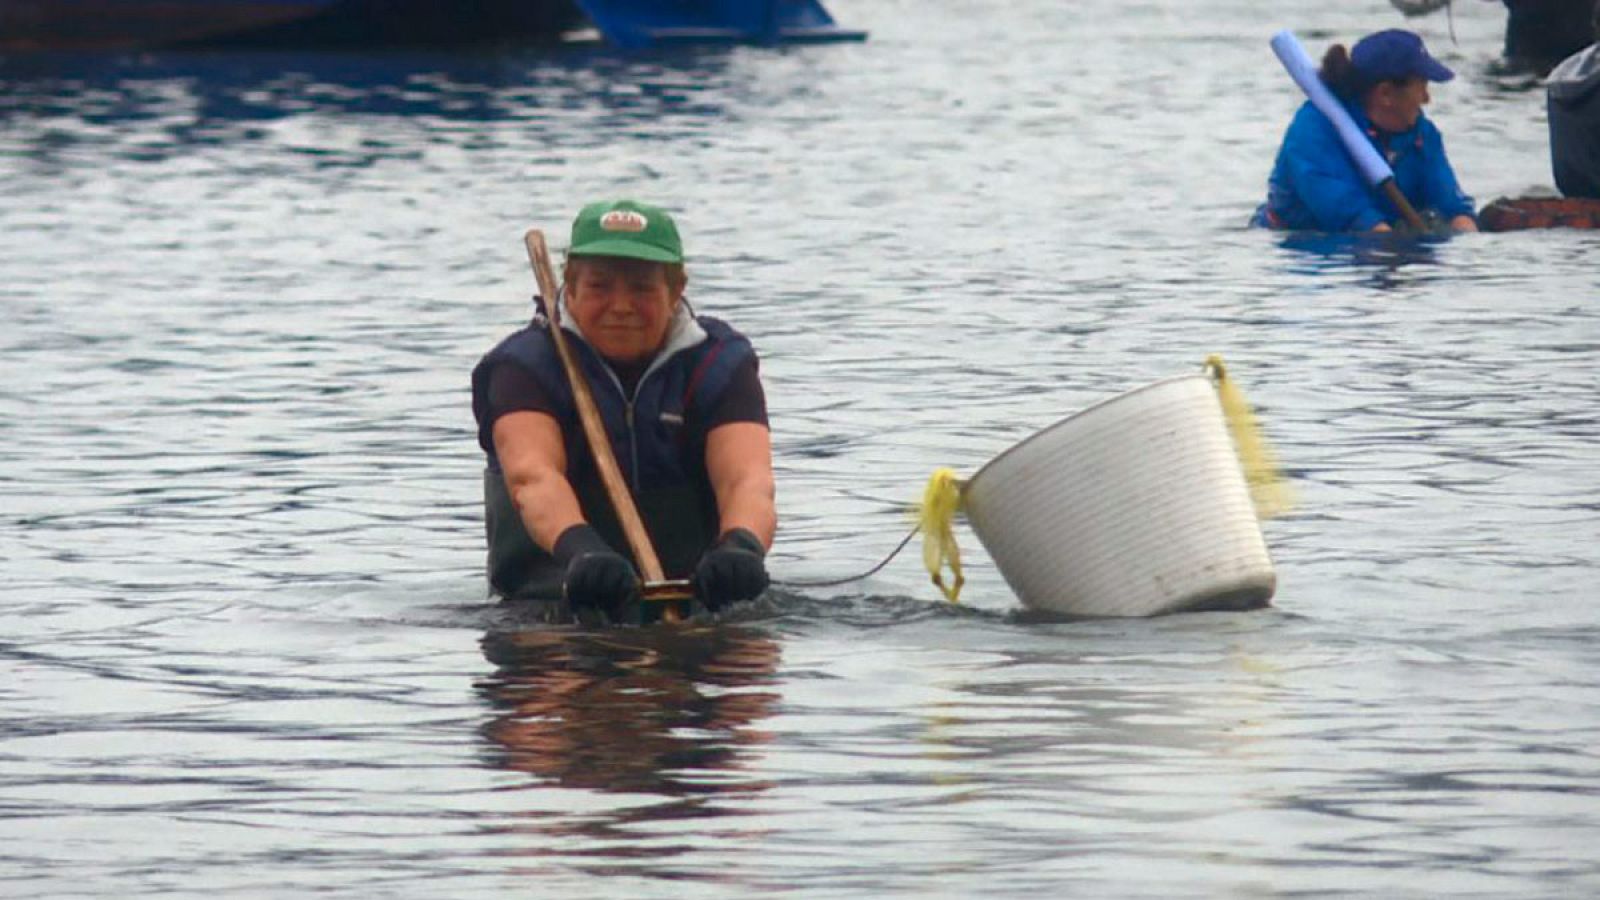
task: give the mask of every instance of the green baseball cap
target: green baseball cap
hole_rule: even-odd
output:
[[[594,202],[584,207],[573,222],[568,256],[611,256],[632,258],[665,263],[683,263],[682,245],[675,223],[665,211],[657,207],[628,200]]]

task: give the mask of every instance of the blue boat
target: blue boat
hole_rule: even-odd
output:
[[[767,43],[864,39],[865,33],[840,28],[817,0],[0,0],[0,52],[114,50],[209,46],[351,46],[436,45],[505,40],[557,40],[576,31],[592,27],[609,43],[629,49],[675,43]]]

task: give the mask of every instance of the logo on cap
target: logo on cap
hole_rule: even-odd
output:
[[[599,220],[600,228],[606,231],[611,231],[637,233],[645,231],[648,225],[648,221],[645,216],[637,212],[628,210],[615,210],[605,213]]]

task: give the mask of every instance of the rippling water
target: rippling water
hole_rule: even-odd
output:
[[[1594,608],[1600,517],[1595,233],[1527,233],[1423,243],[1288,238],[1243,229],[1297,97],[1265,45],[1272,30],[1291,25],[1313,49],[1400,21],[1388,4],[1032,2],[833,0],[838,18],[873,35],[864,45],[635,54],[517,49],[458,55],[153,55],[0,61],[0,661],[0,893],[10,896],[572,896],[921,895],[1574,897],[1600,892],[1600,650]],[[1092,401],[1225,355],[1295,479],[1300,508],[1266,526],[1281,584],[1274,609],[1067,625],[1029,622],[968,531],[969,583],[962,607],[944,606],[909,552],[870,579],[831,589],[780,589],[738,621],[713,626],[592,633],[532,626],[483,599],[479,478],[466,378],[479,353],[528,314],[523,229],[563,230],[581,201],[622,192],[681,209],[697,306],[733,319],[758,342],[773,411],[783,525],[771,568],[790,583],[849,576],[886,556],[910,526],[904,509],[938,465],[969,473],[1016,441]],[[1477,2],[1414,24],[1462,77],[1433,94],[1461,178],[1480,201],[1550,183],[1539,86],[1491,75],[1504,10]]]

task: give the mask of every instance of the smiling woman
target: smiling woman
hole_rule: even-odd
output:
[[[648,534],[655,539],[666,578],[691,580],[698,605],[710,611],[760,595],[768,583],[763,558],[776,528],[770,438],[755,353],[749,341],[724,322],[695,314],[686,301],[682,243],[672,217],[658,208],[625,200],[588,205],[574,222],[565,272],[563,334],[577,350],[576,377],[588,381],[613,454]],[[609,500],[597,456],[584,436],[574,391],[558,357],[549,319],[542,316],[492,349],[473,372],[474,409],[488,463],[484,482],[491,590],[504,598],[542,603],[549,618],[634,622],[650,617],[640,604],[642,560],[630,561],[620,551],[631,544]]]
[[[566,269],[566,305],[578,329],[599,353],[624,370],[646,365],[663,342],[679,305],[686,280],[681,263],[670,264],[620,257],[570,257]],[[637,374],[627,373],[637,382]]]

